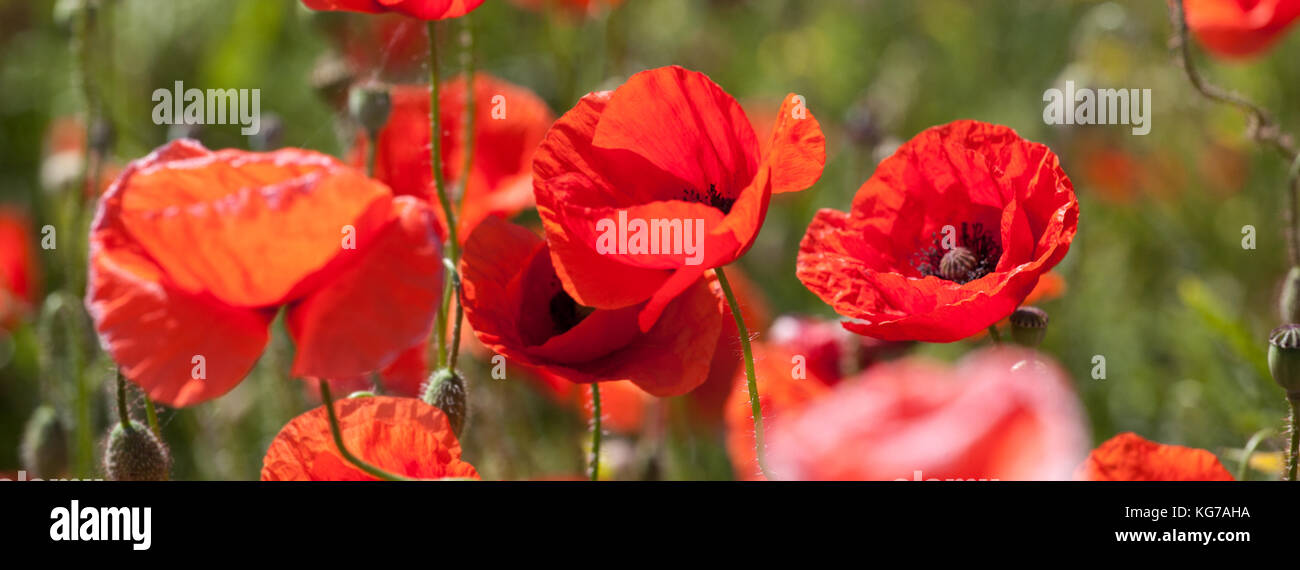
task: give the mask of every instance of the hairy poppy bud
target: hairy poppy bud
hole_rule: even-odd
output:
[[[457,372],[447,369],[437,370],[430,378],[422,396],[423,401],[438,408],[448,417],[453,433],[459,437],[466,420],[467,410],[466,390],[465,384]]]
[[[1279,312],[1282,322],[1291,323],[1300,322],[1300,267],[1292,267],[1285,277],[1279,299]]]
[[[1268,360],[1270,371],[1276,383],[1286,391],[1290,399],[1300,398],[1300,324],[1287,324],[1273,330],[1270,334]]]
[[[1031,348],[1036,348],[1044,339],[1049,319],[1048,314],[1041,309],[1031,306],[1023,306],[1014,311],[1010,317],[1011,329],[1011,336],[1016,343]]]
[[[164,481],[170,479],[171,457],[165,445],[145,426],[132,420],[129,429],[120,423],[116,423],[109,437],[104,457],[104,470],[107,477],[115,481]]]
[[[354,87],[349,94],[348,104],[349,112],[354,119],[365,129],[372,139],[387,122],[391,109],[391,101],[389,91],[385,86],[378,84],[367,84]]]
[[[66,431],[56,412],[51,406],[42,405],[37,408],[29,419],[25,427],[20,448],[20,455],[22,466],[35,477],[44,478],[56,477],[66,472],[68,460]]]

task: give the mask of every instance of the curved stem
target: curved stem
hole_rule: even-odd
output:
[[[1299,152],[1294,139],[1289,133],[1284,132],[1265,109],[1246,98],[1208,82],[1201,76],[1192,61],[1188,30],[1184,8],[1184,0],[1173,0],[1169,2],[1171,22],[1175,33],[1171,40],[1171,48],[1175,51],[1180,63],[1193,87],[1204,96],[1213,101],[1234,106],[1240,109],[1248,115],[1250,122],[1250,135],[1256,142],[1271,147],[1281,154],[1289,161],[1294,160]]]
[[[1237,476],[1237,481],[1247,481],[1249,474],[1249,462],[1260,444],[1265,440],[1272,435],[1273,430],[1270,428],[1265,428],[1256,432],[1248,441],[1243,450],[1241,458],[1238,465]]]
[[[591,383],[591,391],[593,407],[592,422],[592,445],[590,467],[590,480],[594,482],[599,480],[600,454],[600,450],[602,434],[602,414],[600,390],[598,381]]]
[[[320,390],[322,401],[327,411],[331,433],[335,444],[341,455],[360,470],[378,479],[390,481],[404,481],[412,479],[392,473],[370,464],[353,455],[346,447],[343,441],[338,421],[335,413],[333,399],[327,381],[320,380]]]
[[[742,350],[752,415],[755,439],[756,455],[760,473],[766,476],[768,472],[765,459],[765,449],[763,420],[752,352],[748,331],[744,319],[733,292],[722,268],[717,266],[714,270],[723,293],[726,298],[736,324]]]

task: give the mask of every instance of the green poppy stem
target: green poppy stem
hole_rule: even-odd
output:
[[[1289,398],[1290,410],[1291,433],[1288,459],[1287,480],[1293,482],[1297,481],[1298,462],[1300,464],[1300,424],[1300,396]]]
[[[723,293],[728,303],[737,327],[742,350],[753,422],[757,460],[761,475],[767,476],[768,470],[766,465],[764,432],[762,412],[757,384],[753,356],[748,332],[742,313],[722,267],[713,268]]]
[[[993,343],[998,345],[1002,344],[1002,339],[1000,333],[997,328],[996,324],[988,326],[988,331]]]
[[[147,421],[150,428],[154,435],[160,439],[162,438],[159,422],[154,403],[146,394],[144,397]]]
[[[332,436],[337,449],[344,458],[362,471],[381,480],[392,481],[408,481],[412,479],[391,473],[368,463],[352,454],[346,447],[342,438],[341,432],[334,408],[334,403],[327,380],[321,380],[319,385],[322,401],[326,409]]]
[[[116,391],[118,414],[122,428],[131,431],[132,427],[127,408],[126,397],[126,381],[119,368],[116,374]]]
[[[600,388],[598,381],[591,383],[591,391],[593,408],[592,423],[592,445],[590,465],[590,481],[599,481],[600,457],[600,452],[602,433],[602,414]]]
[[[428,21],[427,26],[430,74],[430,106],[431,168],[437,197],[443,212],[448,231],[447,256],[454,266],[458,256],[459,241],[454,213],[445,183],[442,166],[442,126],[440,110],[440,95],[441,89],[439,67],[437,21]],[[435,321],[435,338],[438,368],[444,368],[448,360],[447,333],[446,329],[450,296],[449,282],[445,285],[443,299]]]

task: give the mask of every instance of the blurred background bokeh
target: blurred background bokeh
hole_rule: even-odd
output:
[[[1052,315],[1044,348],[1073,376],[1097,442],[1128,429],[1153,440],[1211,449],[1235,470],[1234,453],[1261,429],[1281,429],[1286,403],[1266,371],[1266,335],[1277,323],[1275,299],[1286,266],[1281,217],[1286,164],[1247,141],[1243,115],[1199,98],[1170,58],[1165,1],[965,0],[629,0],[589,15],[524,9],[506,0],[488,0],[474,15],[478,69],[535,91],[559,115],[587,91],[614,87],[635,71],[674,63],[706,73],[743,103],[757,125],[768,124],[787,91],[802,94],[827,133],[828,162],[821,181],[809,191],[775,198],[758,243],[741,263],[773,314],[835,315],[794,278],[798,242],[817,208],[845,209],[880,159],[924,128],[964,117],[1004,124],[1056,151],[1082,202],[1078,236],[1057,272],[1064,278],[1064,292],[1040,304]],[[426,76],[423,26],[341,13],[312,14],[296,0],[102,0],[92,45],[77,43],[79,0],[0,0],[0,207],[27,239],[5,232],[0,249],[28,248],[35,259],[27,310],[0,323],[0,474],[18,471],[24,426],[41,406],[64,429],[73,476],[94,473],[93,450],[110,422],[113,366],[99,351],[79,310],[84,283],[84,216],[73,209],[90,139],[108,151],[95,169],[102,179],[174,136],[196,136],[209,148],[299,146],[341,156],[354,135],[338,108],[345,85],[355,80],[420,81]],[[256,479],[269,441],[288,420],[316,404],[306,384],[285,378],[293,347],[277,326],[275,341],[249,379],[225,397],[189,409],[160,411],[164,434],[174,452],[176,479]],[[512,368],[505,381],[492,380],[483,361],[472,359],[466,368],[472,411],[464,455],[488,479],[581,477],[587,423],[577,406],[549,394],[525,372]],[[614,434],[606,452],[619,477],[731,479],[722,425],[690,422],[678,400],[633,401],[667,420]],[[260,88],[265,140],[249,140],[234,124],[181,133],[151,122],[152,92],[180,80],[188,87]],[[1300,34],[1292,34],[1259,58],[1228,64],[1197,54],[1203,72],[1275,112],[1283,126],[1300,131]],[[1042,119],[1044,90],[1068,80],[1081,86],[1150,88],[1154,105],[1150,135],[1136,137],[1124,126],[1049,126]],[[86,129],[87,92],[78,70],[87,56],[97,104],[115,128],[107,135]],[[913,352],[952,360],[984,339],[914,348]],[[46,224],[61,232],[56,250],[39,247]],[[1242,248],[1243,225],[1256,228],[1256,249]],[[1096,354],[1106,358],[1106,379],[1091,377]],[[449,76],[461,68],[450,49],[443,65]],[[1276,478],[1267,467],[1251,477]],[[1275,437],[1261,448],[1276,451]]]

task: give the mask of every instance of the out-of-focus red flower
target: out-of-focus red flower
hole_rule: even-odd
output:
[[[86,127],[81,118],[74,116],[65,116],[53,119],[46,130],[40,176],[43,187],[52,191],[82,180],[87,174],[85,170],[85,156],[87,140]],[[87,197],[99,196],[122,171],[121,165],[111,160],[106,160],[97,165],[99,169],[99,176],[96,184],[86,186],[84,190]]]
[[[21,315],[29,312],[38,299],[40,292],[40,269],[33,241],[33,228],[26,214],[12,207],[0,207],[0,328],[11,328]]]
[[[440,410],[417,399],[378,396],[346,399],[334,402],[344,446],[359,459],[388,472],[408,477],[426,479],[451,478],[480,478],[473,466],[461,459],[461,447],[445,416]],[[340,454],[333,439],[326,408],[319,407],[295,418],[276,435],[265,456],[261,477],[262,481],[351,481],[376,479],[355,467]]]
[[[885,341],[849,333],[838,322],[819,318],[784,315],[774,321],[768,333],[767,343],[779,346],[793,354],[803,356],[808,368],[830,383],[836,383],[847,374],[852,374],[864,369],[878,361],[902,354],[912,345],[908,342]]]
[[[796,364],[793,360],[795,355],[785,349],[762,343],[753,343],[756,379],[765,430],[769,433],[811,402],[830,392],[835,379],[823,378],[816,369],[805,367],[803,377],[796,377]],[[737,477],[742,480],[764,480],[757,463],[752,410],[745,374],[741,369],[733,378],[735,388],[730,394],[725,406],[726,440],[727,450]]]
[[[1168,445],[1149,441],[1132,432],[1124,432],[1108,440],[1092,451],[1086,460],[1076,470],[1076,479],[1092,481],[1229,481],[1235,480],[1214,454],[1206,450],[1175,445]]]
[[[779,479],[820,480],[933,480],[962,479],[1039,480],[1068,479],[1086,452],[1085,425],[1079,404],[1062,370],[1036,353],[1015,349],[994,349],[971,354],[954,368],[917,359],[905,359],[878,364],[867,370],[859,380],[843,382],[831,392],[799,410],[796,415],[778,420],[771,431],[769,458],[770,471]]]
[[[614,310],[592,309],[575,302],[561,286],[546,242],[525,228],[492,217],[485,219],[467,240],[461,265],[465,317],[480,341],[488,348],[520,364],[542,368],[576,383],[628,380],[652,395],[663,397],[684,394],[704,382],[721,327],[721,305],[702,278],[670,303],[663,316],[650,331],[640,332],[635,319],[641,305]]]
[[[230,391],[251,369],[268,341],[268,325],[281,307],[287,308],[287,327],[297,346],[291,374],[299,377],[332,379],[359,376],[390,365],[401,352],[425,338],[441,295],[442,263],[435,219],[425,203],[410,197],[393,198],[388,188],[325,155],[293,148],[262,154],[229,150],[211,152],[192,140],[171,142],[130,165],[102,198],[91,233],[89,283],[86,302],[102,342],[128,378],[142,387],[152,399],[177,407],[203,402]]]
[[[1287,28],[1300,16],[1300,0],[1184,0],[1186,24],[1203,46],[1213,54],[1227,58],[1244,58],[1258,54],[1266,50],[1276,42]]]
[[[590,93],[558,120],[534,156],[535,195],[559,279],[570,296],[581,305],[612,310],[641,305],[637,322],[642,331],[649,330],[672,299],[696,283],[707,269],[728,264],[747,252],[761,228],[772,193],[799,191],[812,185],[820,176],[825,160],[825,140],[818,123],[797,95],[789,95],[782,106],[767,155],[760,155],[756,135],[739,104],[705,75],[674,66],[639,72],[614,91]],[[694,260],[683,251],[660,252],[628,248],[602,254],[597,247],[601,222],[622,217],[628,220],[703,222],[705,236]]]
[[[1111,203],[1124,204],[1131,203],[1137,196],[1142,185],[1143,170],[1140,158],[1125,150],[1108,145],[1091,147],[1086,150],[1082,160],[1085,179],[1089,181],[1088,188],[1094,190],[1099,197]]]
[[[823,209],[816,214],[801,244],[797,264],[798,279],[838,313],[853,320],[843,323],[851,331],[884,340],[950,342],[966,338],[1010,315],[1032,290],[1041,276],[1065,256],[1077,226],[1078,204],[1071,184],[1050,148],[1024,140],[1008,127],[964,120],[925,130],[882,162],[854,198],[851,212]]]
[[[388,12],[393,12],[424,20],[440,20],[461,17],[477,8],[484,0],[302,0],[305,6],[313,10],[336,11],[346,11],[378,14]]]
[[[533,205],[531,166],[532,155],[554,119],[546,104],[531,91],[485,74],[477,74],[474,81],[475,103],[475,147],[468,186],[461,197],[458,212],[458,231],[462,241],[487,216],[509,217]],[[397,195],[413,195],[436,204],[435,189],[430,162],[430,100],[428,86],[395,86],[391,92],[392,108],[388,122],[379,133],[374,176],[389,185]],[[442,161],[445,182],[454,189],[460,180],[464,157],[463,133],[466,92],[464,78],[457,78],[448,82],[440,93],[440,109],[443,132]],[[350,160],[356,166],[364,166],[367,140],[360,134]],[[441,209],[435,209],[441,220]]]

